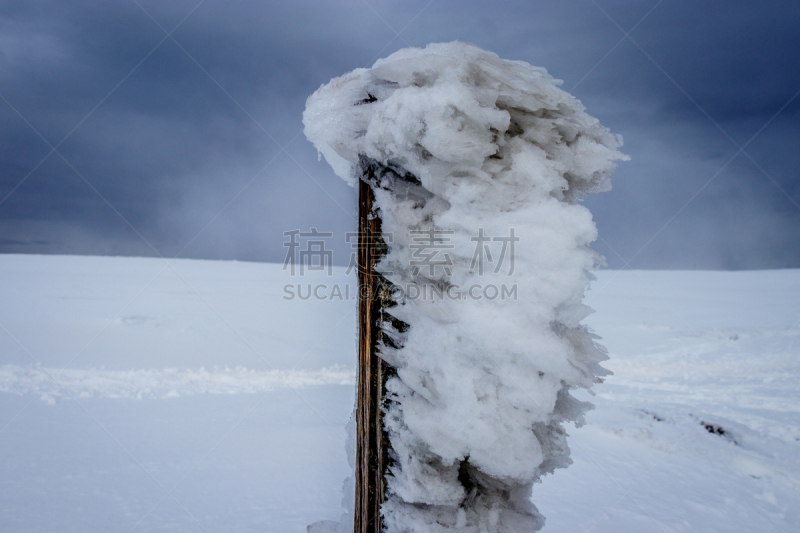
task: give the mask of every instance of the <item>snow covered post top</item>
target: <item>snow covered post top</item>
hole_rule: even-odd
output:
[[[368,69],[357,69],[324,85],[309,98],[304,116],[305,133],[342,179],[354,185],[369,166],[382,168],[371,184],[389,251],[376,268],[397,289],[391,315],[409,326],[400,331],[385,323],[383,327],[393,346],[381,346],[380,356],[398,372],[387,384],[384,422],[393,450],[382,514],[386,531],[524,531],[541,528],[544,521],[530,501],[531,485],[543,474],[570,463],[563,421],[580,421],[588,406],[571,398],[569,389],[590,386],[606,373],[598,363],[607,358],[580,321],[592,311],[581,303],[593,269],[603,259],[588,246],[597,236],[590,212],[576,202],[586,194],[608,190],[617,160],[627,158],[617,150],[622,141],[587,114],[579,101],[564,91],[544,70],[519,61],[507,61],[469,44],[455,42],[399,51]],[[421,236],[428,235],[435,250],[420,251]],[[447,296],[428,298],[430,286]]]
[[[586,112],[578,100],[558,87],[559,83],[544,70],[521,61],[504,61],[495,54],[465,43],[454,42],[401,50],[378,62],[370,69],[357,69],[324,85],[309,98],[304,116],[305,133],[341,178],[354,186],[353,168],[361,153],[376,160],[396,162],[420,178],[424,187],[437,194],[447,195],[451,183],[465,181],[464,177],[489,179],[497,174],[495,167],[483,168],[487,162],[526,153],[552,161],[529,170],[529,179],[518,188],[530,189],[538,185],[572,198],[585,194],[609,190],[616,159],[626,159],[617,149],[622,142]]]

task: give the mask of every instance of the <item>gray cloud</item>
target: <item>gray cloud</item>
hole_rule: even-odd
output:
[[[329,79],[406,46],[458,39],[473,42],[506,58],[523,60],[545,67],[575,93],[601,122],[624,136],[632,161],[621,165],[612,192],[588,199],[603,239],[597,246],[612,266],[644,268],[763,268],[800,267],[800,179],[800,97],[787,106],[746,148],[748,156],[736,153],[800,88],[800,9],[793,2],[660,3],[630,34],[652,60],[630,40],[619,41],[657,2],[597,2],[609,16],[591,2],[458,2],[443,0],[412,2],[208,2],[202,4],[174,31],[175,44],[158,26],[171,30],[197,5],[193,2],[142,2],[154,21],[133,2],[4,2],[0,8],[0,93],[10,106],[0,101],[0,200],[0,252],[153,255],[268,261],[283,260],[283,231],[314,227],[335,232],[334,257],[342,264],[350,252],[342,236],[353,227],[355,192],[339,180],[303,137],[301,117],[306,97]],[[31,126],[54,145],[70,134],[58,149],[67,162],[50,152]]]

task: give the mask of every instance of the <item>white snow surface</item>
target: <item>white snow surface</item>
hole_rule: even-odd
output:
[[[353,385],[355,381],[355,372],[340,367],[326,368],[313,372],[305,370],[282,370],[260,371],[245,368],[183,369],[174,368],[127,370],[35,368],[13,365],[2,365],[0,369],[0,391],[24,395],[40,394],[43,401],[54,403],[57,398],[71,397],[90,398],[95,397],[140,399],[145,398],[165,398],[199,394],[231,394],[268,392],[276,388],[286,388],[295,389],[328,384],[341,385]],[[58,376],[59,389],[50,387],[55,376]]]
[[[585,112],[580,102],[564,91],[544,70],[519,61],[507,61],[469,44],[456,42],[401,50],[365,69],[358,69],[324,85],[308,99],[304,120],[306,134],[342,178],[353,184],[367,164],[378,162],[399,174],[412,173],[421,185],[402,183],[393,175],[373,185],[383,233],[392,236],[389,252],[377,268],[395,286],[517,286],[518,299],[401,300],[389,313],[410,326],[407,332],[388,331],[401,347],[382,346],[381,356],[398,371],[389,381],[384,421],[393,450],[383,513],[386,532],[503,532],[539,530],[544,519],[530,501],[531,486],[543,475],[570,463],[563,422],[581,422],[588,403],[575,401],[569,391],[598,383],[607,372],[598,364],[607,358],[581,320],[592,311],[581,302],[595,266],[603,261],[588,245],[598,237],[590,212],[577,201],[587,194],[609,190],[616,161],[627,158],[617,150],[622,141]],[[476,234],[518,237],[512,270],[480,272],[473,260]],[[415,233],[433,228],[449,230],[451,268],[414,270]],[[345,516],[340,530],[352,529]]]
[[[355,396],[352,383],[287,384],[267,391],[242,378],[218,395],[210,387],[192,394],[176,382],[177,395],[111,395],[108,388],[83,398],[74,376],[108,376],[110,372],[164,376],[242,372],[268,377],[272,371],[322,373],[327,369],[355,370],[355,301],[283,300],[283,284],[297,282],[277,265],[176,259],[168,269],[160,259],[0,255],[0,366],[37,375],[64,370],[45,396],[40,386],[0,390],[0,531],[17,533],[135,531],[199,532],[304,532],[308,523],[340,517],[342,481],[350,474],[343,439]],[[600,271],[585,300],[598,311],[585,321],[600,332],[612,356],[605,364],[614,372],[591,399],[596,406],[581,429],[567,425],[574,464],[534,486],[533,497],[547,520],[543,531],[552,533],[689,532],[750,533],[754,531],[795,532],[800,514],[800,270],[752,272]],[[356,283],[337,267],[332,278],[308,272],[302,283]],[[701,422],[724,430],[710,434]]]

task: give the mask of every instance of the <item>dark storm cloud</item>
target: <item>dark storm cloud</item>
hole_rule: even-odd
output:
[[[353,227],[354,191],[340,181],[303,137],[301,117],[306,97],[327,80],[406,46],[458,39],[475,43],[508,59],[519,59],[548,68],[608,127],[624,136],[632,161],[620,165],[613,192],[588,199],[603,238],[597,245],[611,265],[647,268],[758,268],[800,266],[800,179],[800,97],[792,102],[737,157],[730,159],[800,88],[800,10],[794,3],[618,2],[572,2],[363,2],[207,2],[192,2],[38,2],[5,2],[0,8],[0,95],[0,121],[0,206],[0,252],[152,255],[282,261],[284,230],[317,228],[337,232],[336,260],[347,261],[342,235]],[[64,162],[33,129],[58,148]],[[178,25],[171,40],[164,35]]]

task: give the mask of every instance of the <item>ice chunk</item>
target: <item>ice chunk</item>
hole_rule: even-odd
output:
[[[377,269],[399,290],[391,314],[411,327],[401,334],[391,331],[397,346],[381,346],[381,356],[397,369],[397,376],[389,380],[384,420],[393,450],[383,514],[387,532],[436,531],[527,531],[539,529],[545,521],[529,500],[531,485],[543,475],[570,463],[563,421],[580,421],[589,405],[573,400],[568,391],[602,381],[605,352],[580,322],[592,310],[580,303],[594,267],[603,261],[589,246],[598,237],[590,212],[578,202],[584,195],[608,190],[617,161],[628,158],[618,151],[622,140],[602,126],[544,70],[520,61],[507,61],[469,44],[455,42],[401,50],[365,69],[359,69],[332,80],[309,97],[304,115],[305,133],[342,179],[354,185],[369,166],[387,169],[385,174],[412,177],[373,185],[384,234],[392,234],[392,245]],[[430,264],[431,250],[420,252],[420,237],[427,235],[443,262]],[[431,288],[449,296],[432,299],[413,297]]]

